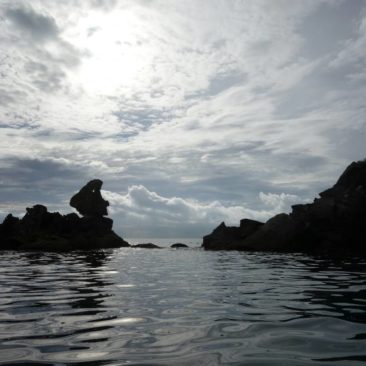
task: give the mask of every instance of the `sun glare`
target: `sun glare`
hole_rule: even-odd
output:
[[[126,11],[115,14],[99,15],[91,16],[82,20],[79,24],[79,32],[75,43],[80,43],[85,51],[85,56],[82,64],[78,70],[78,79],[84,90],[90,93],[105,94],[113,93],[120,87],[132,87],[137,81],[140,73],[150,65],[153,57],[151,47],[148,42],[144,42],[147,38],[145,33],[147,32],[146,25],[136,15],[131,12]]]

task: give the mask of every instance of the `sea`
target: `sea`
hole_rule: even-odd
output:
[[[230,251],[207,252],[200,248],[201,239],[129,239],[132,244],[151,242],[163,246],[163,249],[124,248],[98,251],[59,253],[0,251],[0,365],[72,365],[85,366],[114,365],[147,366],[170,365],[184,366],[225,365],[328,365],[366,365],[366,258],[345,258],[315,257],[301,254],[249,253]],[[189,249],[170,249],[170,244],[181,242],[189,245]]]

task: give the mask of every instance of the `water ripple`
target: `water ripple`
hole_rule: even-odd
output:
[[[197,250],[164,250],[158,251],[126,249],[65,254],[1,252],[0,257],[0,363],[4,365],[110,365],[314,365],[362,365],[366,360],[366,264],[364,260],[350,259],[339,261],[295,255],[225,252],[210,253]]]

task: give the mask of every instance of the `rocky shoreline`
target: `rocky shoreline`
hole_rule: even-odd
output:
[[[349,165],[333,187],[319,194],[319,198],[315,198],[313,203],[293,205],[292,212],[288,214],[283,213],[275,216],[264,223],[246,219],[241,220],[239,227],[227,227],[223,221],[212,233],[204,237],[202,247],[207,250],[269,251],[280,252],[295,252],[329,254],[344,253],[366,255],[366,160],[353,163]]]
[[[324,191],[312,203],[293,205],[290,214],[280,213],[264,223],[248,219],[241,219],[239,227],[226,226],[224,221],[210,234],[203,237],[202,248],[206,250],[268,251],[279,252],[294,252],[328,254],[346,253],[366,256],[366,160],[351,163],[333,187]],[[112,230],[114,220],[107,218],[109,202],[103,199],[101,194],[102,180],[96,179],[89,182],[76,194],[70,199],[70,205],[76,209],[81,217],[75,213],[63,215],[57,212],[48,212],[47,207],[39,204],[26,209],[26,214],[21,219],[9,214],[0,226],[0,250],[29,250],[54,251],[87,250],[125,247],[151,249],[160,249],[161,247],[152,243],[146,243],[131,245]],[[189,248],[184,243],[176,243],[170,246],[174,249]]]
[[[97,179],[89,182],[75,195],[70,199],[70,206],[75,207],[82,217],[74,213],[63,215],[57,212],[52,213],[47,211],[47,207],[38,204],[30,208],[26,208],[26,214],[20,219],[9,214],[0,226],[0,250],[29,250],[52,251],[87,250],[109,248],[130,247],[129,243],[122,239],[112,230],[113,220],[104,216],[108,215],[107,208],[110,204],[103,199],[100,192],[103,182]]]

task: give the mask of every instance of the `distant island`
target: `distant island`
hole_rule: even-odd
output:
[[[333,187],[320,193],[320,198],[315,198],[313,203],[293,205],[291,214],[283,213],[276,215],[265,223],[247,219],[241,219],[239,227],[229,227],[223,222],[210,234],[203,237],[202,247],[206,250],[269,251],[280,252],[295,252],[329,254],[346,253],[360,255],[366,255],[366,160],[351,163]],[[160,249],[158,245],[151,243],[140,244],[132,246],[113,231],[113,219],[107,218],[109,202],[103,199],[101,194],[102,180],[94,179],[81,188],[70,200],[70,205],[78,211],[81,217],[75,213],[63,215],[57,212],[50,213],[44,205],[38,204],[26,209],[26,214],[21,219],[8,214],[0,226],[0,250],[30,250],[53,251],[88,250],[96,249],[128,247],[151,249]],[[177,243],[170,246],[174,248],[187,248],[185,244]]]

